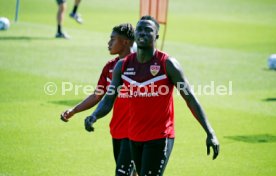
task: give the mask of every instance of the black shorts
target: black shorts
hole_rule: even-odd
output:
[[[66,0],[56,0],[56,1],[59,5],[66,2]]]
[[[128,138],[121,139],[114,139],[113,137],[113,148],[114,158],[116,162],[116,176],[121,176],[130,175],[132,172],[134,167],[133,166],[133,162],[131,162],[130,142]]]
[[[162,176],[169,159],[173,146],[174,142],[174,138],[162,138],[164,139],[150,140],[152,141],[140,142],[130,141],[130,145],[132,157],[134,161],[136,170],[137,171],[139,176],[152,175],[157,176]]]

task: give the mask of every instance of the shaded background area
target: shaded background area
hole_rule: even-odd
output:
[[[276,136],[269,134],[259,134],[261,135],[257,135],[241,136],[243,135],[239,136],[226,136],[225,138],[231,139],[237,141],[245,142],[250,143],[265,143],[276,142]]]

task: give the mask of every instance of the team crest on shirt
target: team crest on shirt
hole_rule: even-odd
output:
[[[150,67],[150,71],[153,76],[156,76],[160,70],[160,66],[158,65],[151,65]]]

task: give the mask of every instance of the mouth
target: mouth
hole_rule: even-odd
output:
[[[141,42],[145,42],[145,39],[143,38],[138,38],[138,40],[136,41]]]

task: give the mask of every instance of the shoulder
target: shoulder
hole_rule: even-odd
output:
[[[137,54],[136,53],[132,53],[128,55],[123,59],[119,61],[123,62],[122,63],[123,68],[124,70],[124,67],[130,63],[133,63],[133,60],[134,62]]]
[[[114,67],[114,71],[118,71],[117,72],[122,70],[122,65],[123,67],[124,61],[126,59],[122,59],[118,61]]]
[[[168,76],[174,84],[175,84],[180,81],[183,81],[184,79],[184,73],[182,68],[178,61],[174,58],[170,57],[166,60],[166,72]]]
[[[136,52],[134,53],[132,53],[128,55],[122,60],[127,61],[134,59],[135,57],[136,59],[136,54],[137,56]]]
[[[115,57],[117,58],[114,58],[110,60],[106,63],[105,67],[109,67],[112,66],[112,68],[115,64],[116,66],[116,64],[119,60],[119,57]]]
[[[157,58],[166,60],[167,58],[168,60],[169,56],[166,52],[158,50],[156,50],[155,55]]]
[[[108,71],[113,69],[116,64],[119,60],[119,59],[117,56],[116,58],[109,60],[105,65],[102,70],[104,71]]]
[[[176,59],[177,58],[172,57],[168,57],[166,60],[166,68],[170,68],[181,69],[181,65],[179,63]]]

